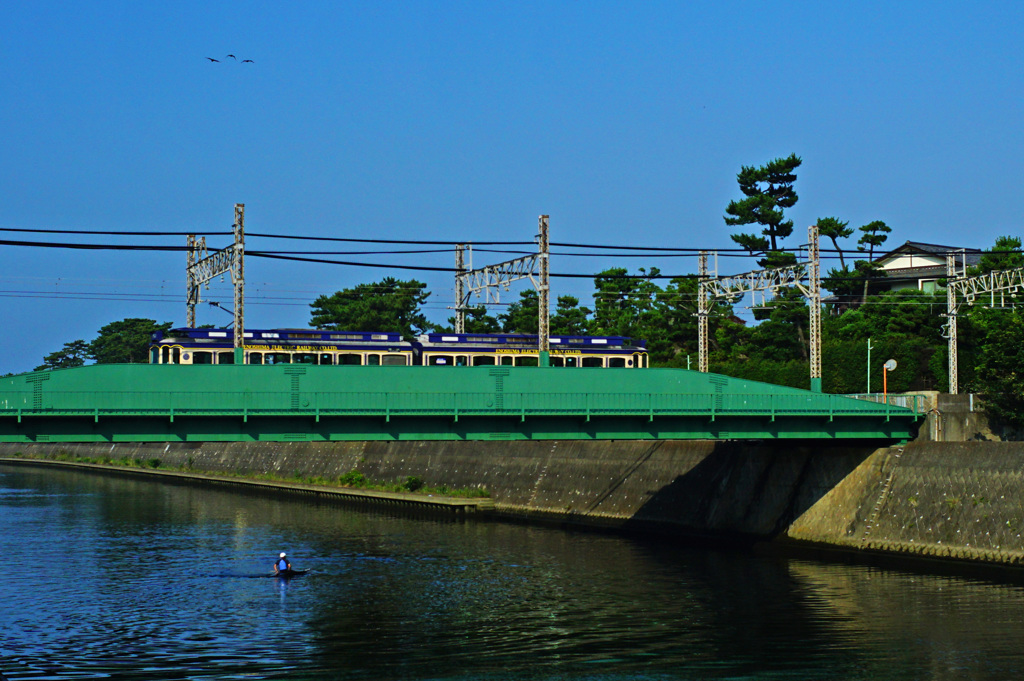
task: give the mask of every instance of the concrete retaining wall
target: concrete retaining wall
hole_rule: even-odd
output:
[[[483,487],[490,490],[498,517],[745,540],[767,540],[813,546],[947,558],[1008,565],[1024,564],[1024,444],[1008,442],[923,443],[897,448],[697,441],[552,441],[507,443],[491,442],[240,443],[73,445],[66,444],[0,445],[0,456],[55,456],[62,451],[75,456],[148,459],[201,472],[321,476],[329,479],[357,469],[373,481],[399,481],[414,475],[430,486]]]
[[[963,442],[959,443],[914,443],[902,448],[879,449],[789,526],[783,536],[792,540],[846,548],[913,554],[923,556],[1016,565],[1024,564],[1024,442]]]

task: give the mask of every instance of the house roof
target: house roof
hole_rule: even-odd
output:
[[[890,251],[876,258],[873,262],[879,262],[891,257],[908,253],[918,253],[936,256],[944,256],[948,253],[954,253],[957,257],[963,251],[967,265],[973,265],[979,263],[982,253],[981,249],[958,246],[931,244],[922,242],[906,241],[905,243]],[[960,258],[957,258],[957,263],[960,264]]]

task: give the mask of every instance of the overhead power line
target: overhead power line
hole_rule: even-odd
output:
[[[535,241],[496,241],[440,240],[379,239],[268,233],[247,231],[247,237],[314,241],[411,245],[454,246],[469,243],[476,251],[478,246],[534,246]],[[746,257],[759,257],[763,252],[752,252],[743,248],[678,247],[593,244],[574,242],[551,242],[550,245],[556,247],[619,251],[648,251],[651,255],[675,253],[695,255],[702,251],[724,254],[740,254]],[[106,235],[113,236],[151,236],[156,237],[198,235],[200,231],[111,230],[9,228],[0,228],[0,232],[52,234]],[[821,248],[820,253],[841,253],[853,257],[862,253],[856,249],[831,249]],[[807,249],[801,244],[791,248],[778,248],[776,252],[796,253]],[[201,232],[206,236],[233,235],[232,230],[225,231]],[[984,251],[988,254],[1015,253],[1020,251]],[[951,249],[951,253],[961,253],[960,249]],[[575,256],[585,254],[558,254]],[[933,255],[946,255],[938,252]]]
[[[127,231],[105,230],[70,230],[48,229],[6,228],[0,228],[0,232],[40,233],[59,234],[77,234],[108,235],[115,236],[119,235],[144,236],[185,236],[196,233],[194,230],[181,232],[173,231]],[[205,235],[232,235],[231,231],[224,232],[206,232]]]
[[[416,271],[454,273],[458,270],[453,267],[348,261],[302,256],[303,252],[248,250],[246,256],[344,266]],[[0,240],[0,246],[51,248],[81,250],[148,251],[155,252],[182,252],[188,250],[188,246],[132,244],[95,244],[60,242],[45,242],[14,240]],[[691,273],[679,274],[659,274],[613,274],[591,273],[551,273],[550,277],[567,278],[592,278],[596,276],[612,279],[686,279],[699,278],[699,275]],[[445,252],[442,250],[423,251],[341,252],[337,254],[374,254],[389,255],[413,254],[431,252]],[[863,281],[863,278],[851,278],[846,281]],[[665,257],[653,253],[647,257]],[[312,252],[316,254],[332,254],[328,253]],[[961,251],[952,251],[958,255]],[[1019,253],[1017,250],[1008,253]]]

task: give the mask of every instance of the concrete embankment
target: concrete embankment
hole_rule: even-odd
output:
[[[153,460],[199,474],[232,474],[337,477],[355,469],[374,481],[399,481],[414,475],[430,486],[483,487],[490,491],[495,517],[715,538],[766,541],[814,547],[926,557],[1000,565],[1024,565],[1024,444],[1008,442],[917,443],[884,449],[848,445],[690,441],[552,441],[524,442],[196,443],[192,444],[0,444],[0,457],[101,457]]]

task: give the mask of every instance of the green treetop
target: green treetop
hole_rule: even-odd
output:
[[[505,313],[497,315],[502,327],[502,331],[506,333],[529,334],[537,335],[539,323],[539,297],[537,291],[531,288],[520,292],[520,300],[509,304]]]
[[[88,353],[98,364],[115,363],[144,363],[149,361],[149,348],[152,333],[169,329],[173,324],[169,322],[159,324],[152,319],[136,318],[127,318],[105,325],[99,330],[98,335],[88,346]]]
[[[882,246],[887,239],[889,234],[892,230],[884,221],[876,220],[858,228],[863,234],[858,240],[858,250],[868,252],[868,261],[860,261],[856,263],[859,273],[864,277],[862,300],[866,300],[868,295],[870,279],[876,276],[879,266],[874,261],[874,249]]]
[[[1024,252],[1022,252],[1022,242],[1020,238],[1008,236],[1001,236],[996,239],[994,247],[983,253],[977,266],[971,267],[968,272],[968,276],[976,276],[998,270],[1006,270],[1024,267]]]
[[[432,327],[420,309],[431,293],[425,291],[427,285],[415,280],[403,281],[388,277],[377,283],[363,284],[328,295],[320,295],[311,305],[311,324],[314,328],[350,331],[371,331],[400,332],[405,339],[410,339]]]
[[[35,371],[64,368],[70,368],[82,366],[89,357],[89,344],[80,339],[66,343],[62,349],[49,354],[45,356],[41,365],[36,367]]]
[[[790,264],[796,260],[793,255],[778,252],[780,240],[791,235],[793,228],[793,221],[785,219],[784,210],[796,204],[798,197],[793,187],[797,178],[794,172],[803,160],[793,154],[786,158],[777,158],[760,167],[743,166],[737,176],[738,186],[746,198],[730,202],[726,209],[725,223],[730,226],[754,224],[762,226],[761,233],[740,233],[731,235],[731,239],[752,254],[766,254],[765,258],[758,262],[763,267],[772,267]]]

